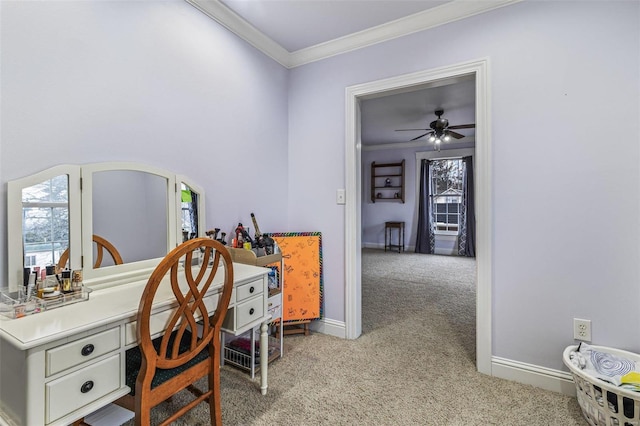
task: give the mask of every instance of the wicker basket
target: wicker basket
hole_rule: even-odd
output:
[[[572,364],[570,360],[570,352],[577,350],[578,346],[574,345],[566,348],[563,354],[563,362],[569,368],[575,382],[578,402],[588,423],[593,426],[640,426],[640,393],[618,387],[591,376]],[[599,346],[592,346],[593,349],[640,362],[640,355],[625,351]]]

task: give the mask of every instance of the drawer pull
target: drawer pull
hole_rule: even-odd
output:
[[[81,386],[80,391],[83,393],[87,393],[93,389],[94,383],[94,382],[90,380],[86,382]]]
[[[96,347],[92,344],[87,344],[81,349],[81,353],[83,356],[87,356],[92,354],[95,348]]]
[[[250,293],[253,293],[255,291],[255,287],[253,286],[251,286],[249,290]]]
[[[249,312],[250,315],[253,315],[254,311],[255,311],[254,308],[251,308]]]

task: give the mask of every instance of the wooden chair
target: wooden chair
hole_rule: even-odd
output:
[[[196,395],[195,399],[182,407],[164,421],[162,425],[171,423],[202,402],[207,401],[210,407],[211,425],[222,425],[220,393],[221,327],[226,314],[233,287],[233,265],[227,249],[219,242],[209,238],[196,238],[183,243],[170,252],[156,268],[150,277],[142,295],[137,316],[137,331],[138,347],[128,350],[126,356],[127,383],[132,389],[131,393],[120,399],[117,403],[135,412],[135,425],[149,425],[151,409],[187,387]],[[152,340],[150,321],[153,300],[157,290],[170,286],[178,304],[168,322],[162,336]],[[203,301],[205,294],[210,288],[222,264],[224,276],[215,312],[211,317]],[[202,377],[208,377],[208,389],[205,393],[190,385]],[[185,267],[181,265],[192,265],[192,258],[200,249],[204,250],[202,266]]]
[[[115,265],[118,265],[123,263],[122,257],[114,245],[104,238],[94,234],[93,237],[93,241],[97,247],[97,253],[96,260],[94,264],[94,269],[100,267],[102,262],[105,249],[112,258]],[[59,271],[66,267],[69,257],[69,249],[67,248],[61,256],[56,266]]]

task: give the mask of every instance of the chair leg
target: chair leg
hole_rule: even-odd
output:
[[[135,426],[150,426],[150,413],[151,407],[144,403],[141,398],[136,397],[135,422]]]
[[[209,387],[211,394],[209,400],[211,423],[213,425],[222,425],[221,407],[220,384],[220,362],[219,355],[212,357],[213,364],[209,376]]]

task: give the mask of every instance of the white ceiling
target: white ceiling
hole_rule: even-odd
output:
[[[521,0],[487,0],[479,1],[457,0],[185,0],[283,65],[290,68],[415,32],[512,4]],[[429,123],[436,118],[434,111],[442,107],[450,125],[475,123],[475,85],[473,79],[453,79],[438,83],[437,87],[427,85],[405,93],[396,93],[363,101],[361,105],[362,130],[361,135],[363,145],[378,148],[413,146],[426,143],[424,138],[415,143],[409,140],[425,132],[415,131],[397,132],[396,129],[415,128],[429,129]],[[457,130],[466,137],[451,144],[451,148],[474,146],[475,129]]]
[[[419,89],[408,92],[395,94],[363,100],[361,104],[361,137],[362,145],[380,148],[419,146],[429,145],[425,137],[411,143],[411,139],[426,133],[430,123],[437,118],[434,112],[438,109],[444,109],[442,117],[448,120],[450,126],[466,124],[475,124],[475,80],[472,75],[464,78],[450,79],[446,81],[441,81],[436,85],[426,85]],[[475,142],[475,129],[455,129],[457,133],[464,134],[464,138],[450,141],[443,149],[450,148],[463,148],[472,147]],[[424,131],[396,131],[400,129],[424,129]]]
[[[342,37],[429,9],[451,1],[450,0],[302,0],[220,0],[222,3],[288,51],[292,52]]]

